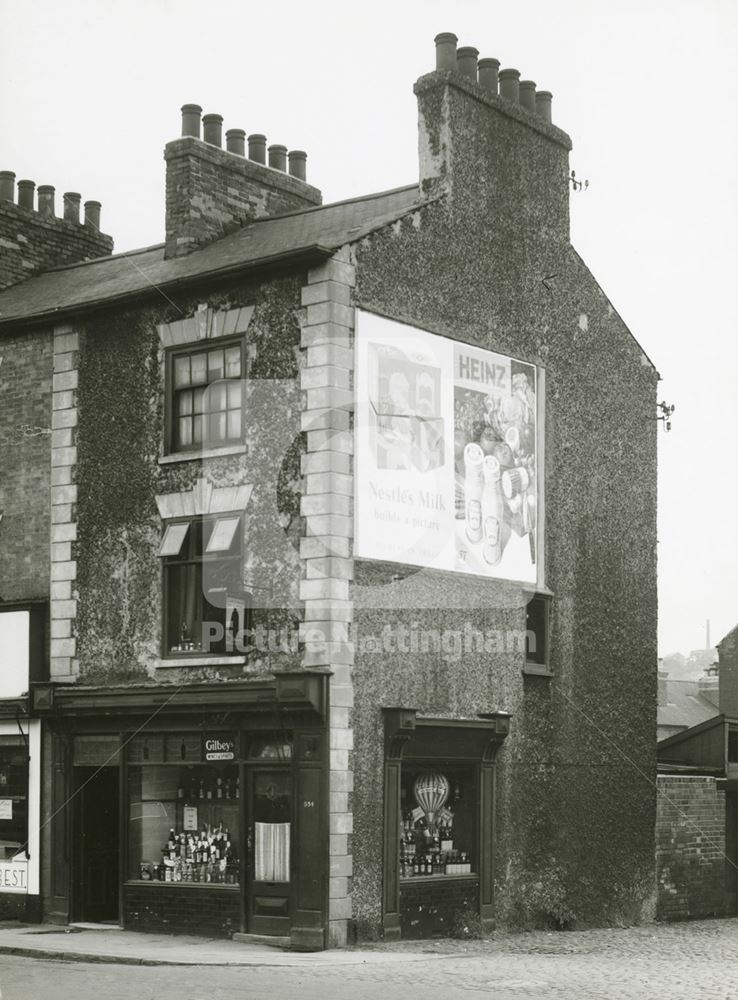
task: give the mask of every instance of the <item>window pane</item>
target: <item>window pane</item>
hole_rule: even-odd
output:
[[[234,536],[239,523],[239,517],[229,517],[227,518],[220,518],[216,521],[209,538],[206,548],[206,553],[219,552],[224,552],[229,550],[233,541]]]
[[[192,422],[190,417],[183,417],[178,422],[178,442],[180,447],[186,447],[192,445]]]
[[[241,406],[241,385],[240,381],[235,381],[227,383],[227,388],[228,408],[231,409]]]
[[[214,381],[223,378],[224,372],[224,351],[221,349],[209,352],[208,357],[208,381]]]
[[[199,414],[205,412],[205,395],[206,391],[205,388],[199,388],[194,390],[193,399],[193,409],[194,413]]]
[[[205,417],[201,415],[196,415],[193,419],[193,443],[198,444],[203,443],[204,437]]]
[[[239,378],[241,374],[241,348],[237,346],[228,348],[225,353],[226,365],[226,376],[230,378]]]
[[[167,590],[167,627],[168,651],[180,653],[184,652],[195,653],[202,650],[202,613],[203,601],[201,564],[183,564],[174,562],[164,564]]]
[[[259,772],[255,775],[253,811],[254,819],[254,881],[288,882],[290,878],[291,791],[291,777],[285,770],[268,772]]]
[[[222,441],[226,440],[226,413],[211,414],[210,421],[210,440],[216,442]]]
[[[207,402],[209,411],[214,412],[226,409],[227,389],[226,384],[222,383],[211,385],[208,390]]]
[[[190,360],[189,356],[179,356],[174,359],[174,383],[176,389],[190,384]]]
[[[238,766],[233,764],[208,763],[195,765],[171,764],[133,765],[129,767],[129,878],[151,881],[202,882],[238,885],[240,844]]]
[[[207,355],[204,353],[191,356],[191,380],[192,384],[204,384],[207,380]]]
[[[189,527],[189,523],[176,523],[167,525],[158,556],[174,556],[179,555]]]
[[[241,435],[241,409],[228,412],[228,423],[227,436],[229,440],[240,439]]]
[[[27,752],[20,738],[4,737],[0,746],[0,797],[5,803],[3,816],[0,820],[0,861],[9,861],[20,855],[21,860],[26,858],[25,850],[28,836],[28,763]]]
[[[192,413],[193,397],[193,393],[189,390],[178,392],[177,397],[177,411],[180,416]]]

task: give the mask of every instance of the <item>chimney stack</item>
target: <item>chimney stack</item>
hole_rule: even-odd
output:
[[[55,188],[50,185],[39,185],[37,210],[34,206],[35,181],[24,179],[17,181],[17,204],[15,200],[15,173],[11,171],[0,171],[0,273],[0,289],[8,287],[51,267],[74,263],[107,255],[112,252],[113,242],[110,237],[99,232],[99,202],[87,203],[97,206],[97,225],[94,229],[80,225],[80,211],[81,195],[75,192],[66,192],[63,196],[63,218],[57,218],[55,210]]]
[[[226,149],[222,148],[223,117],[216,114],[201,115],[201,106],[194,104],[182,106],[182,136],[168,143],[165,150],[167,168],[166,187],[166,231],[165,254],[167,258],[185,255],[229,233],[255,219],[278,215],[321,204],[321,193],[305,181],[306,154],[299,150],[289,153],[289,173],[287,147],[279,144],[269,146],[267,163],[267,139],[261,132],[247,135],[243,129],[230,129],[225,133]],[[200,140],[200,124],[204,135]]]
[[[555,241],[569,244],[569,222],[568,153],[572,146],[568,135],[551,124],[551,93],[537,88],[533,80],[520,80],[520,71],[512,68],[500,69],[499,59],[488,57],[479,59],[479,49],[469,46],[457,47],[457,35],[446,32],[435,37],[435,70],[421,77],[414,85],[419,107],[420,190],[424,194],[444,194],[453,213],[479,215],[481,210],[494,222],[497,238],[516,238],[513,234],[525,231],[528,246],[545,243],[547,254]]]
[[[100,232],[100,217],[101,205],[99,201],[89,200],[84,203],[85,212],[84,225],[96,232]]]

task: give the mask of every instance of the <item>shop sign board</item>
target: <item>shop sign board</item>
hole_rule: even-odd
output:
[[[28,861],[0,861],[0,893],[27,893],[28,889]]]
[[[234,734],[223,734],[207,735],[207,734],[202,737],[203,743],[203,754],[205,762],[226,761],[232,761],[236,759],[236,740]]]
[[[537,578],[537,510],[542,501],[537,444],[540,384],[535,365],[362,311],[357,318],[356,355],[356,554],[361,557],[501,579],[535,583]]]

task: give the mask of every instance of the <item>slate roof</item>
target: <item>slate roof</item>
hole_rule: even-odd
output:
[[[252,222],[237,231],[183,257],[164,260],[164,244],[72,265],[51,269],[0,292],[0,326],[21,321],[59,318],[61,314],[134,296],[151,289],[172,287],[183,281],[220,275],[275,261],[322,253],[325,257],[344,244],[354,241],[428,203],[429,199],[421,197],[417,185],[405,187]]]
[[[699,681],[679,680],[666,679],[667,704],[658,706],[657,713],[657,729],[667,728],[672,730],[678,728],[687,729],[713,718],[720,714],[717,706],[699,693]]]

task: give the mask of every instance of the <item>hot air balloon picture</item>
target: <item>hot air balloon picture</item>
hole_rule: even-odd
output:
[[[415,780],[413,790],[416,801],[425,814],[428,829],[431,834],[436,833],[439,816],[448,798],[450,790],[449,780],[443,775],[437,772],[427,772],[418,776]]]

